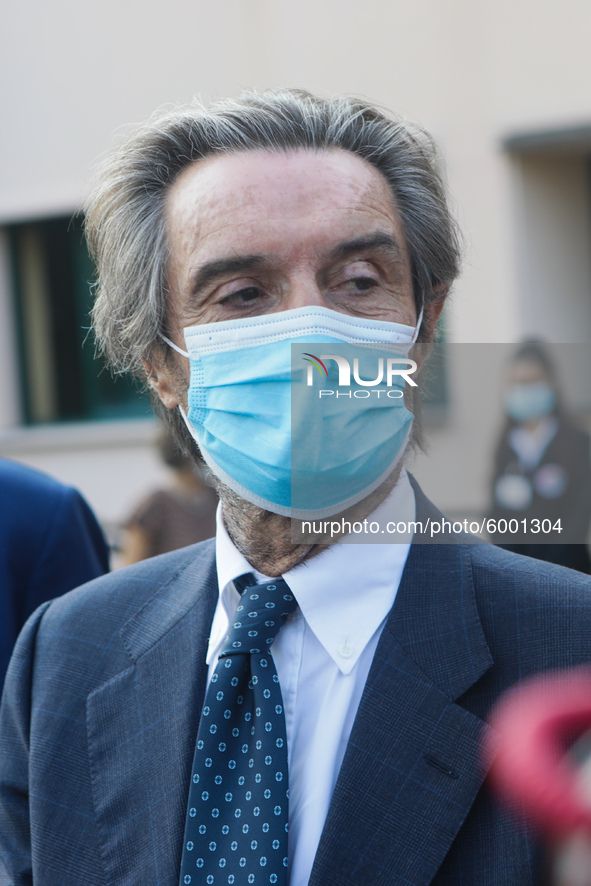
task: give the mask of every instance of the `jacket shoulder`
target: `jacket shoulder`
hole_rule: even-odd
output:
[[[96,632],[97,620],[111,622],[115,619],[129,617],[137,611],[162,589],[171,585],[188,570],[197,573],[210,570],[214,563],[214,539],[151,558],[94,579],[54,600],[44,616],[44,623],[49,626],[67,626],[70,622],[80,626],[87,624]]]
[[[531,593],[538,595],[548,590],[553,594],[556,588],[562,588],[563,596],[555,601],[561,603],[566,600],[565,594],[571,599],[580,596],[582,600],[591,599],[591,577],[572,569],[505,550],[492,544],[467,544],[465,548],[468,553],[476,584],[485,590],[498,586],[505,588],[509,586],[519,588],[518,593]]]
[[[492,545],[466,545],[472,573],[476,603],[490,650],[497,663],[507,657],[519,660],[520,677],[539,669],[562,668],[591,660],[591,577],[567,568],[503,550]]]
[[[214,544],[212,540],[157,557],[93,580],[43,606],[32,615],[19,638],[11,666],[33,657],[35,661],[35,684],[39,688],[49,681],[55,686],[60,673],[69,685],[74,674],[78,683],[83,682],[89,690],[132,665],[134,660],[161,637],[190,610],[205,591],[209,609],[215,577]]]

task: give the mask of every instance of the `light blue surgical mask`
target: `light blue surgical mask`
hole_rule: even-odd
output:
[[[420,328],[353,317],[321,307],[308,307],[270,314],[185,328],[186,352],[167,339],[168,344],[191,359],[187,412],[182,415],[208,466],[219,479],[245,499],[271,512],[300,519],[329,517],[365,498],[387,478],[402,456],[408,440],[413,417],[403,403],[405,381],[411,377],[392,368],[398,366],[410,373],[417,366],[407,356]],[[349,365],[349,386],[344,370]]]
[[[504,396],[504,404],[507,415],[518,423],[533,421],[548,415],[554,410],[556,403],[556,394],[553,388],[545,381],[531,383],[521,383],[515,384],[508,388]]]

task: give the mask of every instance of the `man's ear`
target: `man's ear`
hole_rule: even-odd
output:
[[[175,409],[180,403],[179,398],[169,370],[163,366],[161,362],[156,360],[149,361],[145,359],[142,359],[143,366],[146,373],[147,381],[150,386],[157,394],[164,406],[169,409]]]
[[[417,344],[413,349],[412,356],[416,361],[420,373],[421,369],[425,360],[429,355],[431,348],[426,346],[432,345],[438,321],[444,306],[445,302],[450,286],[449,284],[437,284],[432,290],[434,298],[427,302],[424,309],[422,323]]]
[[[429,342],[433,341],[436,328],[450,288],[450,284],[444,283],[440,283],[433,287],[432,292],[435,297],[426,304],[424,312],[423,319],[424,334],[419,339],[424,342]]]

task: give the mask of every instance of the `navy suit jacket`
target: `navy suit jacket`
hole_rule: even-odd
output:
[[[99,579],[43,607],[27,623],[9,670],[0,723],[0,885],[10,886],[177,886],[190,774],[197,727],[206,684],[205,656],[217,592],[213,542],[206,542]],[[505,886],[539,882],[539,848],[522,821],[510,818],[488,796],[479,753],[487,712],[500,691],[531,672],[589,660],[591,648],[591,581],[585,576],[482,544],[412,545],[396,599],[380,640],[350,738],[311,875],[311,886],[459,886]],[[418,520],[438,514],[417,490]]]
[[[26,620],[40,604],[108,571],[108,548],[94,515],[81,495],[75,490],[42,473],[12,461],[0,459],[0,691],[16,639]]]

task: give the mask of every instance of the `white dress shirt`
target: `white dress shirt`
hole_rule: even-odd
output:
[[[339,542],[282,575],[300,604],[278,635],[271,648],[283,696],[289,760],[289,859],[288,883],[292,886],[308,885],[313,862],[347,744],[381,632],[394,601],[409,550],[411,538],[404,543],[366,544]],[[210,678],[239,600],[232,580],[251,571],[259,582],[270,579],[256,572],[233,544],[223,524],[220,507],[217,518],[216,553],[220,595],[214,616],[207,658]],[[416,501],[405,470],[395,488],[370,519],[386,523],[389,519],[414,521]]]
[[[539,464],[549,444],[556,434],[558,427],[558,421],[553,415],[540,419],[533,429],[526,427],[519,427],[512,428],[509,434],[509,444],[517,455],[523,468],[527,471],[532,470]]]

